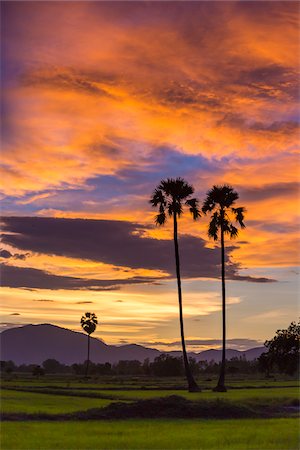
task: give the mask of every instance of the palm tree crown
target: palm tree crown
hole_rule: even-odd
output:
[[[235,238],[238,234],[238,230],[232,223],[231,215],[241,228],[245,228],[244,217],[245,207],[240,207],[236,208],[232,206],[239,197],[238,193],[229,185],[224,185],[222,186],[213,186],[213,188],[207,192],[207,196],[204,202],[202,209],[203,213],[215,211],[214,212],[211,217],[211,221],[209,225],[208,235],[215,240],[218,240],[218,234],[220,229],[231,238]]]
[[[83,329],[88,335],[92,334],[95,330],[98,323],[97,317],[95,313],[87,312],[81,318],[81,325]]]
[[[163,225],[166,221],[166,212],[171,218],[175,213],[179,218],[183,211],[182,203],[185,199],[185,203],[188,207],[195,221],[201,215],[198,206],[198,200],[195,198],[189,198],[194,192],[194,188],[181,178],[179,177],[175,179],[169,178],[166,180],[162,180],[155,190],[150,200],[153,207],[159,206],[159,212],[157,215],[155,220],[157,225]]]

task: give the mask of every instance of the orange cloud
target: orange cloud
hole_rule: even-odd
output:
[[[62,190],[92,189],[86,181],[101,175],[122,177],[121,172],[130,169],[156,174],[155,158],[160,158],[158,149],[165,146],[186,155],[201,155],[209,161],[219,163],[216,172],[191,170],[191,177],[198,193],[202,197],[211,184],[227,182],[235,186],[262,187],[274,183],[292,183],[299,179],[297,118],[298,114],[298,14],[296,3],[254,3],[227,2],[211,4],[203,2],[151,4],[126,3],[109,5],[104,3],[77,2],[70,5],[50,3],[7,5],[9,24],[20,32],[15,40],[7,29],[5,43],[8,73],[12,64],[18,65],[17,76],[9,80],[4,99],[8,106],[4,121],[8,126],[7,141],[3,147],[3,193],[18,197],[19,204],[28,205],[49,197],[48,189],[59,198]],[[151,192],[140,190],[135,197],[129,196],[120,202],[110,199],[103,206],[88,199],[81,209],[60,207],[59,204],[41,208],[34,214],[61,217],[111,218],[148,223],[153,221],[153,214],[146,203]],[[234,252],[249,264],[281,264],[290,258],[286,255],[289,244],[274,256],[269,244],[276,235],[271,229],[263,232],[251,226],[243,233],[250,245]],[[273,198],[263,202],[247,203],[247,220],[281,224],[281,200]],[[182,232],[206,237],[206,222],[202,219],[196,226],[186,216],[179,225]],[[294,194],[289,200],[285,199],[285,223],[294,223],[297,218],[295,203],[298,197]],[[151,237],[164,238],[171,236],[169,227],[149,231]],[[258,243],[264,246],[263,258],[249,250]],[[289,259],[294,264],[295,255]]]
[[[297,88],[297,41],[296,12],[294,5],[268,5],[268,13],[263,5],[254,7],[262,12],[257,16],[247,5],[243,7],[234,3],[218,5],[219,16],[211,15],[216,6],[201,4],[195,6],[171,5],[169,18],[162,15],[163,5],[137,6],[131,4],[129,8],[133,15],[131,24],[123,20],[124,7],[114,5],[115,14],[106,5],[74,4],[71,10],[58,4],[39,4],[34,10],[28,5],[19,7],[14,19],[19,26],[23,40],[17,42],[9,56],[13,60],[18,60],[21,67],[20,85],[8,88],[7,97],[13,111],[7,118],[14,135],[2,159],[8,170],[4,191],[19,196],[24,192],[67,185],[71,188],[84,185],[85,180],[98,174],[111,174],[133,164],[145,168],[144,157],[153,146],[168,144],[188,154],[202,153],[206,157],[228,155],[234,158],[244,156],[256,161],[257,157],[280,153],[297,143],[297,131],[286,127],[272,129],[272,123],[289,120],[284,117],[296,112],[296,100],[293,94]],[[136,149],[132,144],[129,149],[121,139],[141,142]],[[29,28],[28,21],[20,22],[21,11],[31,19]],[[197,26],[201,17],[209,22],[202,28]],[[149,14],[156,18],[156,22],[144,20]],[[144,19],[140,23],[133,18],[140,14]],[[55,17],[56,35],[51,24]],[[60,43],[56,46],[56,36],[60,36]],[[278,116],[272,118],[275,106]],[[262,122],[262,130],[256,125]]]

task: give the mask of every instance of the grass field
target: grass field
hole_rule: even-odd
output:
[[[298,449],[299,423],[292,413],[282,413],[269,419],[263,418],[241,419],[241,415],[234,419],[219,419],[209,420],[205,417],[201,419],[178,419],[174,418],[150,419],[128,419],[110,420],[73,420],[63,421],[55,419],[54,415],[85,411],[92,408],[104,408],[113,401],[132,402],[139,399],[144,400],[169,396],[173,394],[202,403],[222,399],[227,401],[228,405],[249,405],[258,411],[263,411],[265,406],[276,405],[288,411],[287,405],[294,405],[299,397],[298,380],[267,380],[268,386],[263,386],[264,380],[230,380],[229,385],[235,387],[226,393],[216,393],[207,389],[200,393],[191,394],[184,390],[171,388],[181,385],[181,379],[163,379],[143,379],[139,378],[84,380],[51,376],[38,380],[28,377],[19,377],[3,382],[1,408],[3,413],[51,414],[52,421],[36,420],[39,416],[33,416],[24,421],[23,415],[15,422],[3,421],[2,426],[1,450],[46,450],[50,449],[63,450],[75,449],[80,450],[146,449],[227,450],[265,450],[270,449],[291,450]]]
[[[1,401],[1,412],[38,413],[43,412],[53,414],[65,413],[84,410],[91,408],[98,408],[106,406],[112,401],[104,399],[85,398],[68,396],[61,396],[26,392],[22,392],[10,390],[2,390]]]
[[[100,421],[56,423],[50,422],[34,422],[2,423],[2,449],[27,450],[74,449],[78,450],[97,449],[140,450],[144,449],[155,450],[169,449],[226,450],[265,450],[269,449],[292,450],[298,449],[298,441],[299,425],[297,419],[287,419],[247,420],[136,420],[98,422]]]
[[[205,390],[198,393],[190,393],[185,390],[178,390],[174,391],[166,390],[120,390],[108,391],[100,389],[98,390],[87,390],[81,391],[75,390],[63,391],[63,392],[72,394],[73,393],[77,395],[92,395],[96,394],[100,396],[109,396],[115,399],[125,400],[148,399],[156,397],[162,397],[174,394],[179,395],[191,400],[212,399],[220,398],[238,401],[257,398],[260,399],[266,399],[270,400],[274,398],[285,399],[291,399],[299,397],[299,389],[295,387],[287,387],[285,388],[280,388],[258,389],[255,388],[251,389],[240,389],[228,390],[226,393],[214,392],[210,390]],[[50,392],[54,394],[56,389],[52,389]]]
[[[132,390],[124,389],[108,390],[95,388],[91,389],[87,387],[83,389],[70,388],[66,388],[58,386],[11,386],[3,391],[5,400],[9,392],[17,392],[21,393],[23,391],[37,395],[36,393],[42,394],[45,393],[53,395],[59,394],[63,396],[86,397],[103,399],[122,400],[129,400],[148,399],[158,397],[164,397],[173,394],[179,395],[191,400],[212,399],[218,399],[216,398],[227,399],[233,401],[246,401],[249,399],[271,400],[275,398],[277,399],[286,400],[298,398],[300,392],[298,387],[274,387],[266,389],[259,388],[235,389],[228,389],[226,393],[214,392],[211,390],[204,390],[198,393],[190,393],[185,390],[152,390],[148,389],[146,390],[136,389]]]

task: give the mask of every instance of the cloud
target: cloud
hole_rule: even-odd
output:
[[[47,193],[43,193],[31,196],[25,199],[24,199],[17,201],[17,203],[23,205],[27,205],[46,198],[50,197],[55,194],[51,192],[45,192]]]
[[[27,217],[9,217],[3,219],[3,228],[2,241],[14,247],[35,252],[96,261],[134,269],[149,269],[162,271],[167,276],[175,277],[173,247],[173,241],[165,239],[153,239],[145,236],[145,229],[141,225],[123,221],[66,219]],[[220,252],[218,248],[208,248],[205,241],[201,238],[183,234],[180,238],[180,248],[182,271],[182,276],[186,278],[196,278],[200,277],[213,278],[220,278]],[[74,287],[92,286],[95,281],[95,286],[106,287],[129,283],[142,283],[146,281],[153,282],[154,278],[135,277],[127,280],[116,280],[106,281],[92,280],[86,281],[68,277],[60,277],[40,272],[33,269],[27,269],[29,278],[43,277],[46,285],[51,284],[58,287],[63,279],[65,286]],[[230,254],[234,247],[227,247],[227,278],[234,280],[264,282],[273,280],[248,276],[242,276],[238,274],[239,265],[230,262]],[[25,287],[37,287],[35,282],[35,286],[26,283]],[[14,269],[5,266],[8,272]],[[23,285],[27,281],[23,278]]]
[[[0,322],[0,332],[2,332],[8,329],[18,327],[24,325],[26,324],[24,324],[19,322],[15,323],[9,322]]]
[[[225,182],[245,187],[245,196],[253,208],[248,210],[247,219],[273,223],[269,228],[256,226],[244,232],[251,244],[247,252],[233,251],[235,257],[249,265],[296,264],[295,237],[281,243],[274,253],[272,245],[280,226],[283,197],[285,202],[284,222],[296,223],[294,183],[299,179],[297,148],[299,43],[298,35],[299,15],[296,2],[234,2],[74,2],[71,10],[62,2],[6,2],[3,6],[4,21],[3,44],[3,147],[1,157],[3,168],[4,209],[8,215],[54,215],[63,217],[116,218],[149,223],[151,219],[145,199],[161,177],[182,175],[193,182],[200,196],[215,182]],[[276,205],[276,184],[283,185]],[[162,263],[169,274],[171,270],[170,264]]]
[[[35,299],[32,301],[43,302],[56,302],[54,300],[50,299]]]
[[[247,71],[240,71],[237,83],[240,85],[244,85],[250,88],[253,96],[256,97],[274,98],[279,99],[283,97],[284,99],[288,98],[291,100],[293,99],[297,101],[299,95],[296,70],[291,67],[287,67],[277,64],[270,64],[270,65],[258,67]]]
[[[262,342],[257,340],[244,338],[235,338],[233,339],[227,339],[228,347],[238,347],[242,348],[247,347],[249,348],[262,345]],[[186,339],[186,345],[199,347],[200,346],[218,346],[218,347],[222,345],[222,340],[218,339]],[[174,341],[170,342],[164,341],[153,341],[149,342],[142,342],[142,345],[154,346],[177,347],[181,345],[181,341]]]
[[[298,57],[299,52],[297,4],[292,2],[252,3],[250,9],[246,2],[165,2],[135,3],[76,2],[71,11],[62,3],[40,2],[36,4],[5,2],[4,53],[5,70],[3,74],[4,96],[5,143],[2,158],[7,182],[2,184],[6,193],[18,195],[53,188],[58,190],[79,188],[91,177],[116,173],[133,165],[145,168],[144,158],[150,149],[162,144],[182,149],[185,154],[202,154],[210,158],[228,155],[233,159],[243,154],[256,161],[259,154],[278,154],[296,144],[298,138],[290,125],[277,126],[276,124],[292,124],[297,114]],[[118,148],[118,160],[113,152],[107,152],[118,141],[141,141],[138,151],[134,145]]]
[[[295,197],[299,196],[300,192],[300,185],[298,182],[280,183],[276,183],[266,184],[262,186],[240,186],[238,189],[241,197],[243,201],[250,202],[257,202],[268,199],[277,198],[288,198]]]
[[[296,134],[299,133],[299,123],[295,121],[274,121],[273,123],[265,124],[261,122],[256,122],[251,125],[250,128],[259,131],[267,131],[277,133],[291,134],[294,133]]]
[[[29,255],[28,253],[24,254],[19,254],[17,253],[13,254],[9,251],[4,249],[0,249],[0,258],[8,259],[10,258],[20,260],[25,260],[28,255]]]
[[[41,270],[32,268],[23,268],[1,264],[2,286],[14,288],[26,288],[45,289],[56,290],[60,289],[71,290],[77,290],[84,289],[96,291],[103,291],[119,289],[120,285],[130,284],[151,283],[151,279],[138,278],[138,277],[125,280],[108,280],[84,279],[73,277],[67,277],[51,274]]]
[[[102,95],[112,97],[109,93],[102,89],[94,82],[84,75],[77,73],[71,69],[59,70],[56,69],[52,70],[40,70],[26,74],[21,78],[25,86],[40,86],[62,90],[73,90],[99,96]]]
[[[289,235],[292,237],[293,235],[297,235],[299,228],[298,224],[294,224],[287,222],[272,223],[268,223],[260,221],[254,220],[250,220],[252,221],[248,221],[248,225],[258,230],[258,229],[261,230],[266,231],[273,234],[274,235],[276,234]]]
[[[7,259],[12,257],[13,256],[9,251],[5,250],[2,250],[1,248],[0,253],[0,257],[3,258]]]
[[[18,313],[11,313],[10,315],[14,316],[18,316],[22,314]]]
[[[92,301],[80,301],[76,302],[76,304],[90,304],[95,302]]]

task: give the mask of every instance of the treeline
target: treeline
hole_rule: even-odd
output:
[[[137,360],[122,360],[117,363],[112,364],[108,362],[104,363],[97,363],[89,362],[89,375],[114,375],[135,376],[139,375],[164,377],[183,376],[185,373],[182,358],[178,358],[167,354],[162,354],[155,358],[153,362],[146,358],[143,363]],[[65,365],[54,359],[48,359],[43,362],[41,366],[31,364],[27,365],[23,364],[19,366],[15,365],[13,361],[1,361],[1,372],[9,374],[12,373],[27,373],[38,376],[46,374],[67,374],[84,375],[86,371],[86,366],[87,362],[71,364],[71,366]],[[228,361],[228,374],[246,373],[257,373],[260,368],[257,360],[252,361],[248,361],[243,357],[238,358],[236,357]],[[217,374],[220,369],[220,363],[213,361],[201,361],[197,362],[194,358],[188,358],[193,375],[208,374]]]

